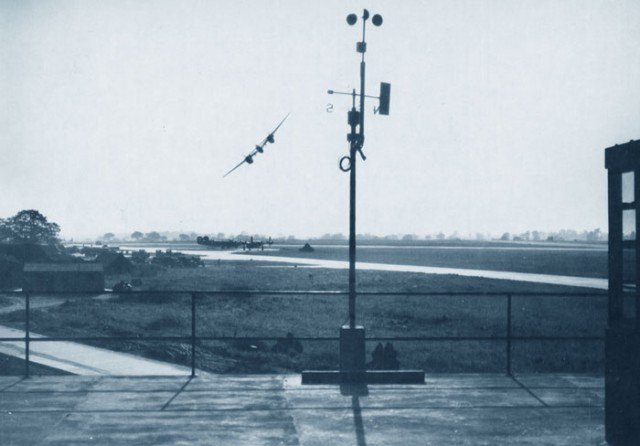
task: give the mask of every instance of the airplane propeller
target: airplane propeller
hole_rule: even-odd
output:
[[[246,162],[248,164],[252,164],[254,160],[253,159],[254,156],[260,153],[264,153],[264,149],[266,144],[275,142],[274,134],[286,120],[290,114],[289,112],[275,128],[272,132],[270,132],[267,136],[260,144],[256,145],[255,149],[240,162],[239,164],[234,167],[223,176],[223,178],[227,176],[238,168]]]

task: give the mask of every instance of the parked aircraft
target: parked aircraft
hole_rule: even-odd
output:
[[[200,245],[206,246],[215,249],[228,250],[232,249],[236,249],[243,245],[243,242],[232,240],[219,240],[221,241],[212,240],[207,236],[202,237],[198,236],[195,241]]]
[[[228,250],[241,248],[244,250],[258,249],[263,250],[265,245],[270,246],[274,243],[270,237],[266,242],[262,241],[255,241],[252,236],[249,241],[223,240],[213,240],[206,236],[198,236],[195,241],[200,245],[202,245],[213,249]]]
[[[267,242],[259,241],[254,241],[253,237],[251,237],[249,242],[245,242],[244,241],[243,250],[247,250],[256,249],[264,250],[264,246],[266,243],[269,247],[270,246],[274,243],[273,242],[270,236]]]

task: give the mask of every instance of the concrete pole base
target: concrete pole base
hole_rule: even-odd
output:
[[[341,327],[340,332],[340,371],[345,372],[360,372],[365,370],[366,357],[365,342],[365,330],[363,326],[356,326],[352,329],[347,325]]]
[[[366,370],[365,329],[361,326],[350,327],[346,325],[340,328],[340,370],[310,370],[302,372],[302,384],[424,384],[425,372],[421,370]]]

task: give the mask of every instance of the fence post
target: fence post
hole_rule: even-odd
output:
[[[195,377],[195,361],[196,349],[196,307],[195,303],[196,293],[191,293],[191,377]]]
[[[512,375],[511,359],[512,341],[511,336],[512,338],[512,295],[507,293],[507,322],[506,333],[507,337],[506,342],[506,361],[507,375],[510,376]]]
[[[30,296],[28,292],[25,295],[25,376],[27,379],[30,375]]]

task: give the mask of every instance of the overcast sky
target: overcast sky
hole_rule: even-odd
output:
[[[0,189],[0,218],[35,207],[61,226],[65,237],[82,237],[105,233],[157,230],[312,235],[348,231],[348,175],[338,170],[338,159],[347,153],[347,97],[327,96],[326,89],[348,90],[358,85],[358,58],[354,43],[360,39],[360,27],[348,27],[344,17],[365,7],[385,18],[382,27],[367,27],[367,93],[376,94],[380,80],[392,83],[391,116],[373,115],[374,100],[367,104],[365,161],[358,168],[358,233],[385,233],[484,232],[606,228],[606,183],[603,148],[640,137],[640,1],[370,1],[366,3],[340,1],[0,1]],[[241,160],[289,111],[291,115],[262,156],[223,179],[222,175]],[[334,113],[327,113],[327,103],[334,103]]]

